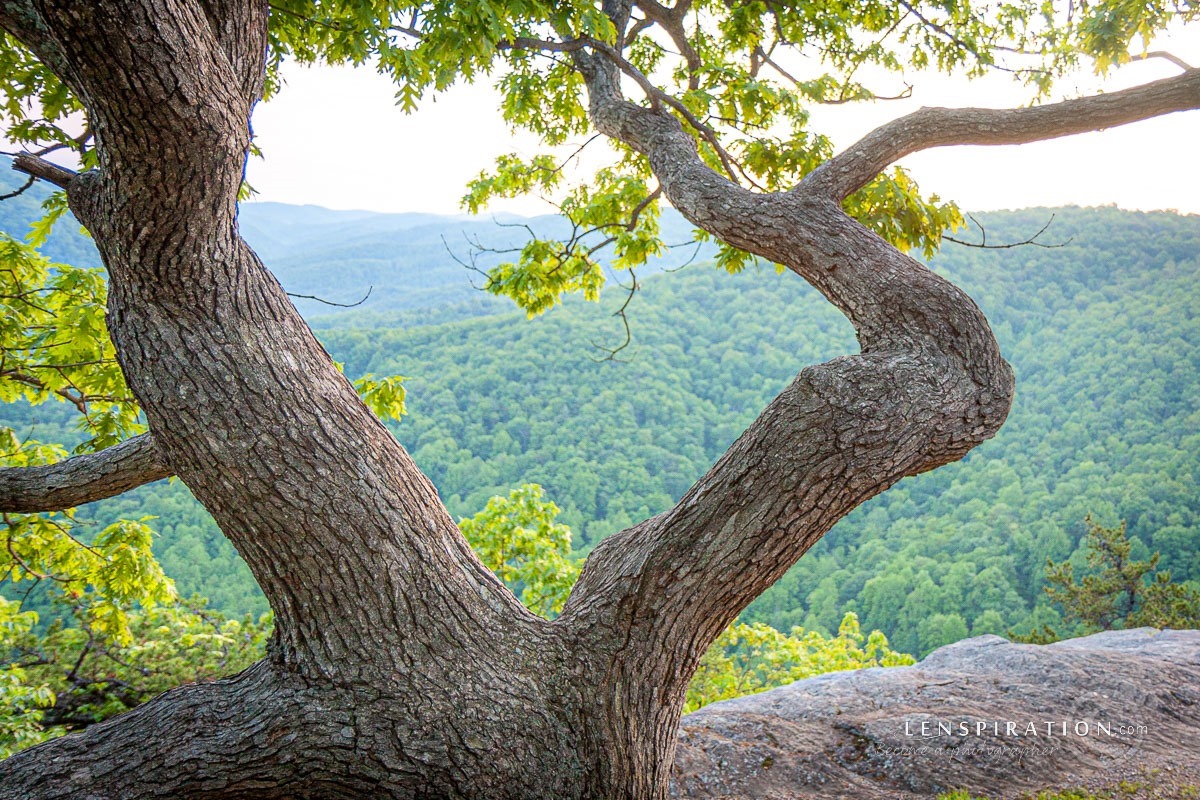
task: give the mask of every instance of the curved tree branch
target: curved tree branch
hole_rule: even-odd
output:
[[[589,91],[589,113],[597,129],[646,155],[671,204],[692,222],[731,245],[792,269],[844,312],[856,329],[862,351],[804,371],[672,510],[602,542],[592,554],[560,620],[601,649],[608,640],[644,650],[644,661],[660,664],[660,685],[681,687],[710,640],[844,514],[900,479],[960,458],[999,429],[1011,404],[1013,377],[982,314],[967,296],[847,217],[839,202],[899,157],[916,150],[939,145],[1020,143],[1098,129],[1200,106],[1200,71],[1134,89],[1035,108],[1008,110],[923,110],[884,126],[818,170],[789,193],[753,194],[705,165],[681,123],[663,110],[642,108],[623,97],[619,63],[600,48],[574,56]]]
[[[1000,429],[1012,401],[1013,377],[981,312],[967,296],[848,217],[834,199],[804,192],[753,193],[705,165],[682,123],[666,110],[639,107],[621,93],[619,65],[596,49],[573,55],[589,91],[589,114],[596,128],[646,156],[669,202],[690,221],[731,245],[792,269],[844,312],[857,331],[862,352],[804,370],[672,510],[604,540],[592,552],[556,626],[577,636],[577,646],[610,661],[601,679],[620,700],[620,717],[654,720],[648,727],[668,751],[687,683],[706,648],[735,616],[793,565],[839,518],[900,479],[958,459]],[[623,764],[626,771],[650,774],[664,765]],[[608,737],[630,736],[614,725]]]
[[[849,510],[903,478],[960,458],[999,429],[1012,402],[1012,375],[981,312],[967,296],[846,217],[839,202],[903,154],[939,145],[1020,143],[1105,128],[1200,106],[1200,71],[1133,89],[1036,108],[1008,110],[924,110],[882,127],[788,193],[751,193],[703,164],[690,137],[669,113],[628,102],[621,92],[619,66],[598,49],[575,57],[589,91],[591,119],[598,129],[646,155],[670,202],[689,220],[732,245],[790,268],[820,290],[854,324],[863,351],[805,370],[674,509],[605,541],[594,551],[560,621],[602,649],[606,640],[644,650],[645,661],[661,663],[660,686],[679,686],[711,638]]]
[[[151,482],[170,476],[172,472],[150,435],[146,433],[99,452],[75,456],[58,463],[43,466],[0,468],[0,512],[18,512],[25,513],[60,510],[115,496]]]
[[[890,164],[911,153],[930,148],[953,145],[1006,145],[1027,143],[1119,126],[1179,111],[1200,108],[1200,69],[1191,69],[1180,75],[1124,90],[1033,107],[1014,109],[963,109],[925,108],[882,126],[808,175],[796,189],[802,193],[829,197],[840,201],[865,185]]]
[[[382,796],[664,797],[686,682],[707,645],[731,619],[850,509],[902,478],[961,457],[999,428],[1011,403],[1012,378],[982,315],[967,296],[849,219],[829,193],[754,194],[706,166],[677,112],[633,104],[622,96],[620,50],[595,43],[569,53],[586,80],[595,127],[647,156],[668,200],[690,220],[730,244],[790,267],[844,311],[857,329],[862,351],[803,371],[674,509],[603,542],[592,554],[562,616],[552,623],[533,618],[476,558],[412,459],[364,406],[237,230],[236,201],[249,140],[248,122],[267,39],[266,3],[133,0],[37,0],[37,13],[66,54],[99,143],[99,167],[70,180],[70,206],[91,229],[110,276],[109,323],[118,358],[163,454],[242,554],[277,614],[269,658],[235,680],[177,690],[83,734],[36,747],[0,765],[0,799],[70,796]],[[604,0],[621,42],[630,19],[629,0]]]

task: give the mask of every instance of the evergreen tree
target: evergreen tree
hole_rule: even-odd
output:
[[[1156,571],[1161,555],[1155,552],[1147,561],[1132,558],[1133,542],[1127,537],[1125,520],[1110,529],[1102,526],[1089,515],[1086,519],[1086,562],[1091,572],[1077,579],[1074,566],[1069,560],[1058,564],[1048,558],[1046,568],[1046,594],[1063,608],[1065,621],[1082,627],[1084,632],[1141,627],[1170,628],[1200,628],[1200,592],[1188,585],[1174,582],[1169,570]]]

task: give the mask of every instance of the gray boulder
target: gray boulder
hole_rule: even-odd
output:
[[[939,649],[914,666],[831,673],[755,695],[713,704],[685,717],[680,728],[673,791],[675,797],[772,799],[777,798],[926,798],[960,788],[991,797],[1016,797],[1046,787],[1106,786],[1149,771],[1191,781],[1200,776],[1200,632],[1141,629],[1103,633],[1048,645],[1015,644],[997,636],[976,637]]]

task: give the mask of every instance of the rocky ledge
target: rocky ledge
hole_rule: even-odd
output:
[[[1151,771],[1173,785],[1200,782],[1200,632],[1139,629],[1104,633],[1048,645],[1015,644],[995,635],[972,638],[937,650],[915,666],[831,673],[751,696],[714,704],[685,717],[680,730],[673,790],[675,797],[750,799],[852,798],[897,800],[933,797],[958,788],[993,798],[1014,798],[1042,788],[1105,787]]]

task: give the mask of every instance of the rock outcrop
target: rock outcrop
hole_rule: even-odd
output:
[[[1016,644],[997,636],[981,636],[941,648],[916,665],[827,674],[755,695],[714,704],[685,717],[680,729],[674,790],[675,797],[772,799],[779,798],[927,798],[959,788],[995,798],[1016,797],[1045,787],[1105,786],[1152,769],[1176,782],[1200,779],[1200,631],[1136,630],[1103,633],[1044,646]]]

